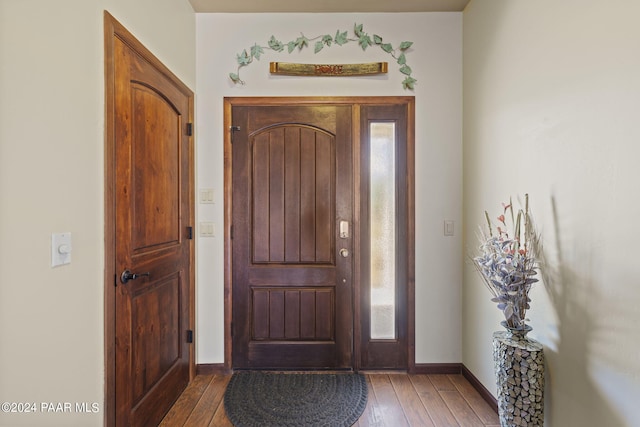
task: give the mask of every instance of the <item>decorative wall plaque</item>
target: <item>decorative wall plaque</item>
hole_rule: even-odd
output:
[[[270,62],[270,70],[271,74],[275,74],[295,76],[356,76],[382,74],[388,73],[388,63],[384,62],[353,64],[308,64],[277,62]]]

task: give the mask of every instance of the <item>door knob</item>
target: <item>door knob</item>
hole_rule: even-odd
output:
[[[339,252],[341,256],[345,258],[349,256],[349,252],[348,249],[344,248],[341,248]]]
[[[129,280],[135,280],[143,276],[147,276],[148,277],[150,276],[150,272],[140,273],[133,273],[129,270],[127,269],[122,272],[122,273],[120,277],[121,281],[122,284],[126,284]]]

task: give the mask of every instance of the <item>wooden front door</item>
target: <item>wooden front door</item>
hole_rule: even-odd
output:
[[[107,59],[113,68],[108,69],[114,85],[108,117],[112,118],[112,139],[107,142],[108,154],[107,176],[112,186],[112,210],[113,230],[114,246],[113,261],[108,261],[114,278],[113,308],[114,335],[115,424],[125,426],[156,426],[190,381],[190,361],[192,357],[191,278],[192,242],[190,232],[192,217],[192,153],[189,122],[193,112],[193,94],[113,19],[107,16],[106,22],[112,30]]]
[[[339,369],[353,367],[352,225],[353,215],[352,110],[349,105],[291,106],[253,106],[233,106],[232,167],[232,368],[276,368]]]

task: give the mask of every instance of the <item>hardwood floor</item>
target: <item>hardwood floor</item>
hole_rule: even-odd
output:
[[[367,407],[355,426],[360,427],[406,426],[419,427],[499,427],[499,420],[496,413],[462,375],[416,375],[375,373],[366,375],[369,391]],[[225,413],[223,401],[223,397],[230,375],[198,375],[187,388],[166,416],[160,425],[164,427],[185,426],[204,427],[232,426]]]

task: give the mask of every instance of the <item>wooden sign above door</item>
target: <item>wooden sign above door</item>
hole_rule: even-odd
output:
[[[353,64],[308,64],[277,62],[270,62],[270,73],[275,74],[295,76],[357,76],[383,74],[388,73],[388,63],[384,62]]]

